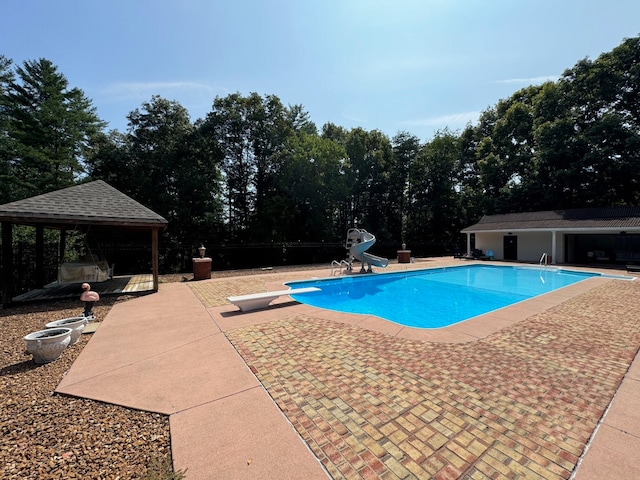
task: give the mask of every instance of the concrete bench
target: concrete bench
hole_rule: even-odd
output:
[[[258,309],[266,308],[272,301],[280,296],[320,291],[320,289],[316,287],[308,287],[304,288],[300,288],[277,291],[264,292],[252,294],[228,297],[227,300],[231,303],[239,307],[241,311],[245,312]]]

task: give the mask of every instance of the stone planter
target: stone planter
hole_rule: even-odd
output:
[[[88,318],[83,316],[76,317],[71,317],[51,322],[46,324],[46,328],[50,329],[55,328],[68,328],[72,329],[71,336],[71,340],[69,345],[73,345],[78,342],[83,331],[88,321]]]
[[[24,337],[26,344],[27,351],[32,354],[35,362],[39,364],[48,363],[59,358],[62,352],[69,344],[71,340],[72,328],[53,328],[30,333]]]

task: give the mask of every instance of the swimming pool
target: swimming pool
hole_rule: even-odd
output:
[[[357,275],[332,279],[299,281],[286,283],[292,288],[319,287],[321,291],[292,296],[295,300],[308,305],[326,309],[350,313],[374,315],[405,326],[424,328],[438,328],[448,326],[491,311],[534,297],[601,274],[588,272],[580,272],[548,267],[526,267],[483,265],[471,265],[379,274]]]

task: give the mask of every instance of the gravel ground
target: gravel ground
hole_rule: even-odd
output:
[[[82,304],[78,301],[56,301],[0,309],[0,346],[2,353],[0,360],[0,479],[145,479],[162,480],[172,478],[167,466],[171,464],[169,420],[167,416],[134,410],[100,402],[55,394],[54,390],[89,340],[91,334],[83,334],[79,343],[66,349],[58,360],[44,365],[36,365],[26,350],[23,338],[28,333],[44,329],[47,322],[82,314]],[[211,272],[213,278],[303,270],[311,266],[258,269]],[[98,321],[104,318],[115,303],[130,300],[132,296],[105,297],[93,308]],[[188,281],[193,279],[193,273],[160,276],[161,283]]]
[[[61,301],[0,309],[0,346],[2,353],[0,360],[0,479],[109,479],[166,478],[157,475],[158,465],[170,465],[170,437],[168,416],[138,411],[94,401],[54,394],[54,390],[90,338],[90,334],[83,334],[79,343],[66,349],[58,360],[44,365],[35,365],[30,354],[26,352],[23,337],[29,333],[43,329],[48,322],[81,314],[82,308],[80,301]],[[129,300],[125,297],[102,299],[94,309],[98,321],[105,316],[114,303]]]

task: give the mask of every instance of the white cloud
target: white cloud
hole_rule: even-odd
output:
[[[116,101],[134,100],[138,101],[147,100],[153,95],[159,95],[172,98],[178,96],[199,97],[205,95],[209,98],[213,98],[217,90],[209,85],[201,83],[185,81],[178,81],[176,82],[119,82],[108,86],[102,90],[102,94]]]
[[[341,113],[341,117],[357,124],[366,124],[368,121],[366,117],[361,115],[354,115],[346,113]]]
[[[421,127],[430,127],[443,128],[448,127],[452,129],[463,127],[470,123],[476,122],[479,118],[481,112],[477,111],[473,111],[469,112],[465,112],[443,115],[442,116],[430,117],[421,119],[407,120],[402,123],[408,126]]]
[[[390,57],[392,58],[379,59],[379,58],[369,64],[370,71],[379,73],[384,72],[388,72],[400,74],[404,74],[408,72],[416,72],[429,70],[433,68],[437,68],[450,63],[450,61],[439,59],[435,59],[427,57]]]
[[[499,80],[495,81],[495,83],[515,84],[530,85],[543,83],[549,81],[557,81],[560,76],[554,75],[547,76],[542,76],[526,78],[515,78]]]
[[[354,72],[367,76],[385,76],[402,77],[408,75],[412,75],[425,74],[429,72],[442,72],[466,63],[470,60],[463,56],[455,55],[451,55],[444,57],[437,57],[418,54],[419,55],[397,56],[379,56],[357,63]]]

